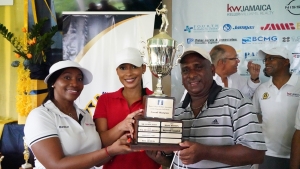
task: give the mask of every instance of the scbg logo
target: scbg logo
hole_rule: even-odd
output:
[[[267,37],[261,36],[257,36],[259,37],[246,37],[242,38],[242,44],[251,44],[256,43],[271,42],[276,42],[278,38],[276,37],[278,36],[271,36]]]

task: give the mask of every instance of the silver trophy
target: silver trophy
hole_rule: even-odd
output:
[[[179,49],[180,45],[182,48],[182,53],[177,56],[181,58],[184,50],[182,44],[179,44],[166,33],[168,22],[166,15],[167,13],[166,5],[163,5],[163,9],[156,9],[158,15],[162,15],[162,24],[160,28],[160,33],[144,42],[142,54],[147,65],[154,76],[158,78],[157,84],[153,94],[144,96],[143,100],[144,106],[144,114],[141,116],[134,116],[135,121],[134,126],[133,142],[131,146],[132,149],[151,150],[158,150],[162,151],[167,150],[173,151],[182,149],[181,148],[178,143],[182,142],[182,134],[183,128],[182,121],[173,120],[175,99],[174,97],[170,97],[164,94],[162,87],[162,78],[170,73],[173,67],[178,64],[178,59],[174,62],[175,55]],[[147,50],[147,55],[146,52],[145,47]]]
[[[179,49],[180,45],[182,48],[182,53],[178,55],[179,59],[181,57],[184,51],[184,48],[182,44],[177,44],[177,42],[171,37],[167,34],[167,28],[169,24],[167,17],[167,13],[168,11],[165,4],[161,9],[157,9],[162,3],[161,1],[159,5],[156,9],[156,11],[157,15],[161,15],[162,23],[159,31],[160,33],[151,38],[147,40],[147,44],[143,40],[142,42],[146,46],[148,55],[145,55],[142,51],[142,55],[146,56],[146,64],[150,69],[151,73],[156,77],[158,78],[156,88],[153,95],[156,96],[166,96],[163,91],[162,88],[162,78],[170,73],[173,67],[174,66],[178,63],[178,59],[176,61],[174,65],[173,63],[175,56],[176,52],[180,50]]]

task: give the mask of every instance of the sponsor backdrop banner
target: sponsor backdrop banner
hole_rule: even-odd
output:
[[[94,77],[92,83],[86,85],[77,101],[78,106],[87,110],[92,114],[93,114],[99,96],[106,92],[112,92],[122,87],[116,72],[115,61],[115,56],[117,52],[126,47],[134,47],[142,50],[141,40],[145,41],[153,36],[155,12],[104,12],[63,12],[63,60],[73,60],[79,63],[84,67],[91,71]],[[143,86],[152,89],[152,78],[150,70],[147,70],[145,74],[143,74]]]
[[[268,49],[277,46],[285,46],[293,57],[293,62],[291,65],[291,71],[300,75],[300,0],[254,0],[250,1],[244,0],[217,0],[213,1],[207,0],[190,0],[186,1],[178,0],[173,0],[172,3],[172,37],[179,42],[183,42],[185,47],[192,46],[199,46],[209,51],[214,46],[218,44],[228,44],[233,46],[236,50],[239,56],[240,61],[238,71],[243,76],[249,76],[247,69],[247,64],[249,60],[262,65],[262,70],[264,66],[262,59],[257,56],[258,50],[263,49]],[[171,74],[172,88],[172,94],[178,102],[182,95],[184,90],[181,82],[180,67],[174,67]],[[260,78],[264,83],[268,79],[261,71]]]

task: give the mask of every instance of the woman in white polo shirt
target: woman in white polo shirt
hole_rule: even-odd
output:
[[[111,145],[101,150],[101,142],[99,134],[96,132],[95,125],[89,113],[84,110],[78,108],[74,102],[78,97],[83,89],[83,86],[90,83],[93,78],[91,72],[86,69],[81,67],[78,63],[71,61],[59,61],[50,68],[49,74],[44,81],[47,85],[48,90],[48,94],[41,106],[32,110],[27,118],[24,130],[26,141],[35,156],[35,167],[39,169],[50,168],[70,168],[74,169],[78,168],[83,169],[94,168],[94,166],[99,166],[108,161],[113,155],[120,154],[131,152],[131,150],[128,146],[126,134]]]

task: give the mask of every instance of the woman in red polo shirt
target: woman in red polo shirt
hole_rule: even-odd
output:
[[[128,131],[133,130],[132,125],[134,121],[132,118],[143,111],[142,99],[143,95],[148,95],[154,93],[147,88],[143,88],[142,79],[142,74],[146,71],[146,67],[143,63],[143,60],[139,51],[134,48],[126,48],[120,51],[116,57],[116,71],[120,81],[125,86],[114,92],[102,94],[98,100],[93,119],[94,118],[97,130],[100,134],[103,146],[108,146],[110,145]],[[110,161],[103,166],[103,169],[156,169],[160,168],[160,165],[154,161],[144,152],[134,152],[127,154],[114,156]]]

